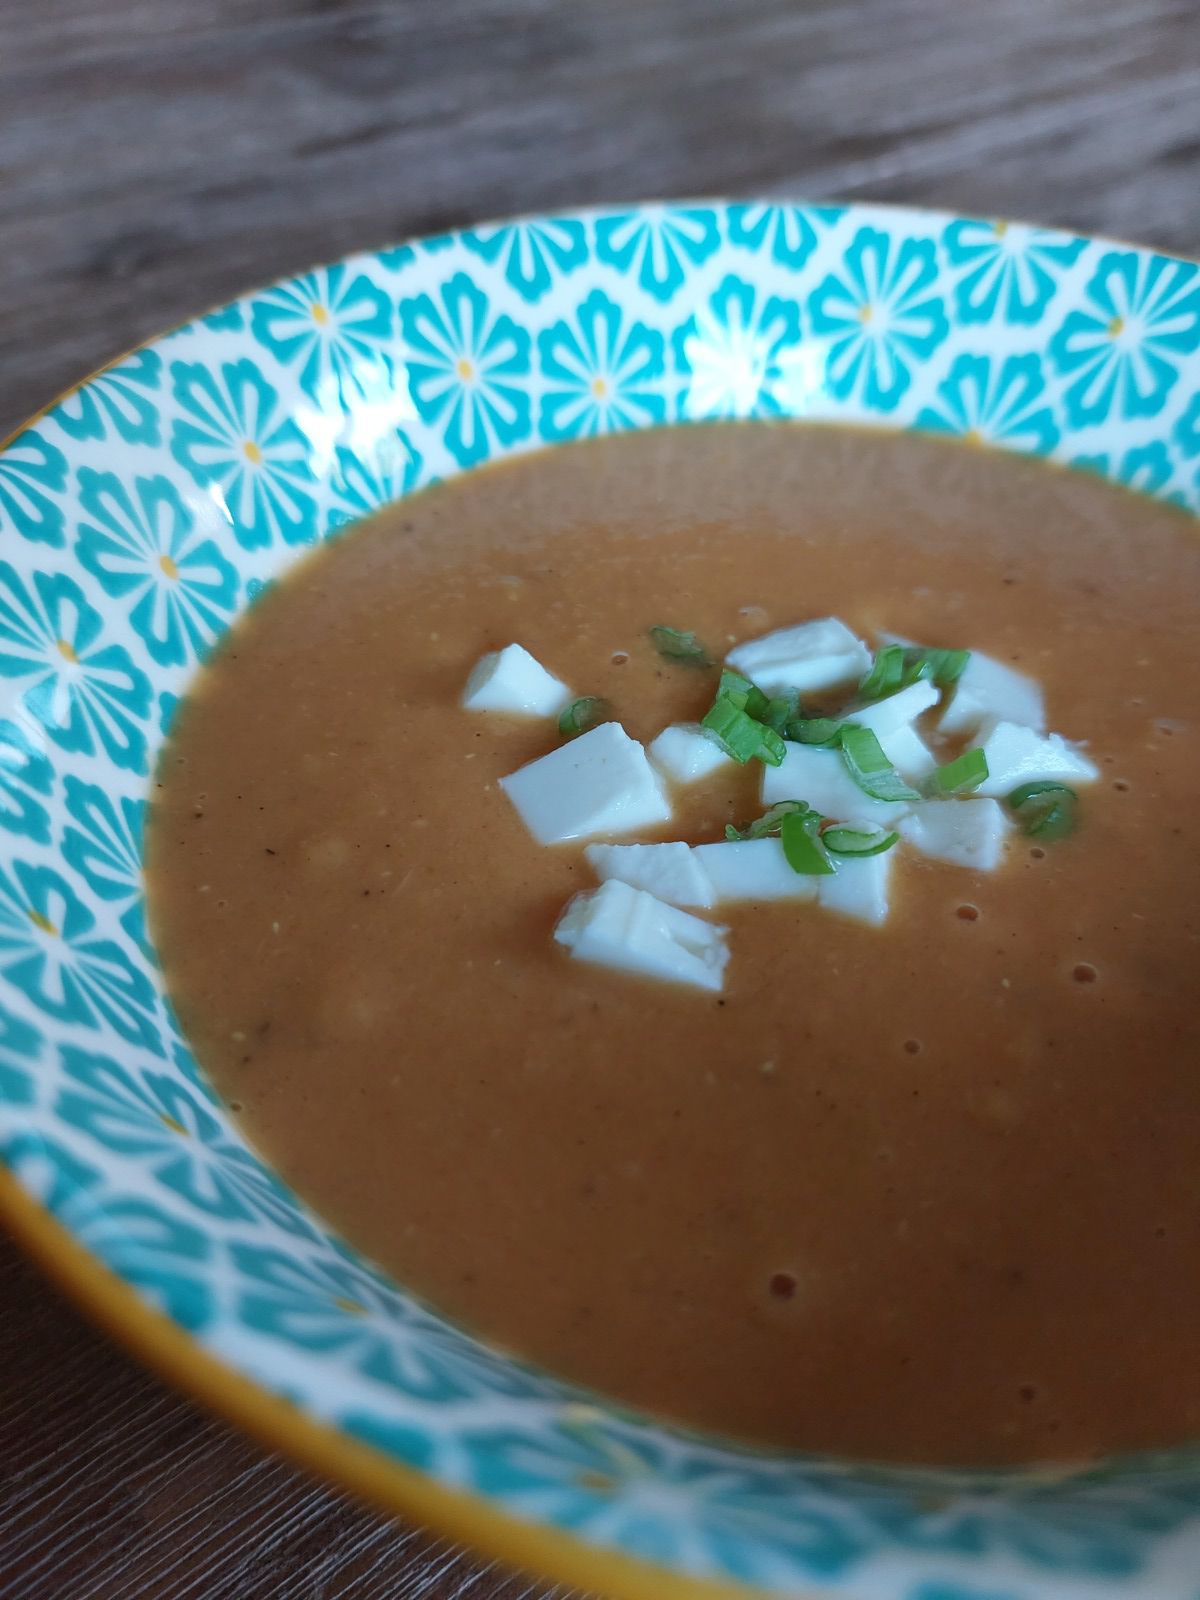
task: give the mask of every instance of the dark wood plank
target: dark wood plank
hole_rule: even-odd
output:
[[[865,196],[1045,220],[1200,253],[1200,31],[1192,0],[759,0],[115,0],[0,0],[0,433],[88,369],[138,340],[248,286],[355,248],[506,212],[662,195],[771,192],[822,198]],[[99,1338],[5,1245],[0,1260],[0,1583],[10,1600],[70,1593],[72,1600],[327,1600],[331,1597],[511,1600],[529,1590],[311,1483],[167,1392]]]

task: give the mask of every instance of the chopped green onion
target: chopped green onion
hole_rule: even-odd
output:
[[[920,798],[918,792],[905,783],[890,761],[872,730],[848,723],[843,725],[841,733],[841,752],[849,773],[859,788],[872,797],[884,801],[900,801]]]
[[[710,667],[714,664],[705,647],[693,632],[673,628],[663,625],[649,627],[648,634],[658,653],[666,659],[677,663],[705,668]]]
[[[786,753],[784,742],[777,733],[758,722],[730,696],[720,694],[702,721],[702,727],[712,734],[725,752],[741,765],[756,758],[771,766],[780,766]]]
[[[935,770],[927,781],[927,792],[935,797],[965,794],[977,788],[990,775],[984,750],[972,747],[957,758]]]
[[[896,644],[887,646],[877,652],[870,670],[860,683],[858,692],[861,699],[871,701],[882,699],[898,691],[904,684],[905,648]]]
[[[726,825],[725,832],[726,841],[735,842],[760,839],[780,834],[785,817],[796,814],[803,816],[815,814],[807,802],[798,800],[785,800],[777,803],[745,828],[740,830],[731,824]]]
[[[830,746],[838,743],[844,725],[840,720],[826,717],[809,718],[794,718],[788,724],[785,731],[787,739],[803,744],[821,746]]]
[[[961,675],[970,657],[969,650],[913,647],[904,649],[904,666],[902,687],[923,679],[930,679],[939,688],[944,689],[952,687]]]
[[[1078,797],[1075,791],[1061,783],[1045,780],[1026,783],[1013,790],[1006,799],[1026,835],[1045,840],[1055,840],[1066,836],[1074,830],[1077,819]]]
[[[575,700],[563,710],[558,719],[558,730],[564,737],[571,738],[593,727],[607,716],[609,706],[606,700],[593,696],[584,696]]]
[[[717,693],[717,699],[725,698],[731,700],[738,708],[746,711],[754,720],[761,720],[770,703],[766,695],[744,676],[728,668],[723,667]]]
[[[879,828],[864,830],[841,824],[834,824],[821,832],[821,841],[828,851],[837,855],[864,857],[882,854],[894,846],[899,840],[899,834]]]
[[[782,736],[787,737],[787,727],[799,717],[799,694],[793,691],[786,695],[769,699],[757,718]]]
[[[781,842],[786,859],[795,873],[802,875],[832,875],[835,870],[823,843],[819,832],[821,819],[816,812],[797,812],[790,813],[783,818],[781,829]]]

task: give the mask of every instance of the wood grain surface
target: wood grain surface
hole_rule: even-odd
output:
[[[254,284],[353,249],[508,212],[653,196],[777,192],[819,199],[865,196],[1042,220],[1200,254],[1200,0],[490,0],[0,0],[0,434],[90,368],[156,331]],[[0,1593],[12,1600],[308,1600],[508,1600],[551,1593],[376,1517],[270,1459],[145,1376],[54,1295],[8,1244],[0,1244]]]

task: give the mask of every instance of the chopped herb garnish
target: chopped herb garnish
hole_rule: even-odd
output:
[[[780,836],[785,857],[794,871],[801,875],[832,875],[835,869],[820,835],[821,817],[811,809],[805,812],[795,811],[783,817]]]
[[[718,688],[718,699],[723,697],[730,700],[756,720],[762,720],[770,703],[766,695],[744,676],[728,668],[723,668]]]
[[[795,718],[786,727],[786,737],[794,742],[818,746],[831,746],[838,743],[844,725],[840,720],[826,717],[809,718]]]
[[[986,756],[981,748],[972,748],[950,762],[940,767],[930,775],[926,785],[927,793],[934,797],[966,794],[975,789],[989,777],[989,771]]]
[[[771,766],[780,766],[786,753],[783,739],[773,730],[756,721],[748,711],[739,706],[735,696],[720,694],[702,721],[702,727],[712,735],[725,753],[741,764],[756,758]]]
[[[842,726],[840,741],[842,755],[848,770],[857,785],[869,796],[884,801],[901,801],[921,798],[918,792],[905,783],[890,761],[872,730],[848,723]]]
[[[798,693],[794,691],[786,695],[768,699],[758,719],[782,736],[787,737],[788,726],[799,718],[800,710]]]
[[[882,854],[894,846],[899,840],[898,833],[876,828],[866,830],[855,828],[842,824],[835,824],[824,829],[821,835],[821,842],[828,851],[836,855],[864,857]]]
[[[558,719],[559,732],[567,738],[571,738],[594,727],[608,715],[609,703],[601,697],[585,696],[576,699],[562,711]]]
[[[677,663],[704,668],[710,667],[714,664],[705,647],[693,632],[656,624],[647,631],[657,652],[666,659]]]
[[[887,697],[896,692],[904,685],[905,648],[894,643],[877,652],[870,670],[859,685],[859,697],[866,701],[873,701]]]
[[[929,679],[940,689],[947,689],[957,682],[969,659],[970,651],[891,644],[877,652],[870,670],[859,686],[859,697],[864,701],[874,701],[885,698],[920,680]]]
[[[798,800],[785,800],[777,803],[745,828],[740,830],[731,824],[726,825],[725,836],[728,841],[738,842],[776,836],[781,833],[783,821],[787,816],[797,814],[803,816],[813,814],[813,808],[806,802]]]
[[[1043,780],[1026,783],[1013,790],[1007,797],[1007,802],[1027,836],[1050,841],[1065,837],[1074,830],[1077,820],[1078,797],[1075,791],[1063,784],[1053,781]]]

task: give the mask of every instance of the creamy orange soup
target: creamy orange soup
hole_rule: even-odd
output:
[[[738,424],[668,430],[566,447],[474,473],[404,501],[309,557],[229,635],[182,706],[159,772],[146,845],[152,921],[176,1008],[201,1060],[265,1157],[346,1236],[410,1286],[481,1334],[600,1391],[727,1435],[876,1458],[986,1462],[1075,1457],[1168,1443],[1200,1432],[1200,1024],[1194,999],[1200,891],[1196,837],[1199,544],[1189,519],[1088,477],[934,440],[794,425]],[[975,646],[1041,680],[1051,727],[1088,741],[1103,776],[1084,791],[1077,833],[1041,847],[1016,834],[1001,870],[985,875],[901,853],[886,925],[866,928],[794,903],[721,908],[734,952],[720,997],[573,962],[550,935],[564,902],[592,882],[578,847],[539,848],[497,782],[559,741],[553,722],[471,714],[459,706],[466,674],[482,653],[517,639],[580,693],[602,694],[635,739],[705,712],[716,675],[666,663],[645,637],[656,622],[694,630],[718,652],[770,629],[825,614],[937,644]],[[638,836],[709,841],[760,813],[755,763],[680,793],[674,822]]]

